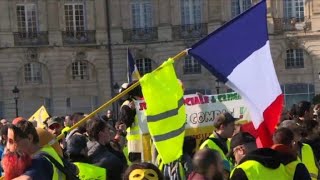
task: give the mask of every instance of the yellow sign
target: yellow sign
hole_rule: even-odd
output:
[[[48,115],[46,108],[43,106],[41,106],[29,119],[29,121],[37,122],[37,127],[44,128],[45,126],[44,121],[49,117],[49,113]]]

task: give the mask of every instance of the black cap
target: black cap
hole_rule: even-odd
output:
[[[256,141],[255,137],[250,134],[251,133],[245,132],[240,132],[238,133],[232,137],[230,144],[230,149],[232,152],[234,148],[240,145],[248,144],[249,143],[256,142]]]
[[[234,118],[230,113],[226,112],[224,113],[222,113],[215,117],[215,119],[213,121],[213,125],[215,128],[219,128],[223,123],[225,125],[231,123],[231,122],[235,122],[237,119],[238,118]]]

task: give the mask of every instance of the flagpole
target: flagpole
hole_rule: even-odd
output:
[[[123,91],[104,104],[94,111],[92,112],[87,116],[82,119],[71,127],[71,128],[64,132],[69,132],[80,126],[80,125],[84,123],[89,119],[93,117],[93,116],[107,107],[111,104],[115,102],[125,95],[140,84],[140,83],[141,82],[137,81],[128,88]],[[187,55],[187,50],[188,49],[184,50],[179,53],[172,58],[175,61]],[[64,133],[62,133],[54,139],[49,142],[48,145],[52,146],[52,145],[60,140],[60,139],[64,138]],[[2,176],[1,175],[0,180],[4,180],[4,176]],[[154,70],[155,71],[159,70],[160,68],[160,66]]]
[[[85,122],[89,119],[91,118],[99,112],[103,110],[111,104],[115,102],[132,90],[140,84],[140,83],[141,82],[137,81],[128,88],[123,91],[104,104],[99,107],[99,108],[92,112],[88,115],[79,121],[75,124],[69,129],[65,132],[69,132],[75,129]],[[187,50],[183,50],[172,58],[175,61],[187,55]],[[64,133],[62,133],[54,139],[49,142],[48,145],[53,145],[56,141],[57,143],[60,139],[64,138]],[[159,70],[160,68],[160,66],[154,70],[155,71]]]

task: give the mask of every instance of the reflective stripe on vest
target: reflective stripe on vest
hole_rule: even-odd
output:
[[[243,170],[244,171],[246,175],[248,180],[271,180],[269,179],[276,180],[289,180],[290,178],[288,174],[286,172],[284,165],[282,164],[276,169],[271,169],[264,166],[258,162],[254,160],[248,160],[239,165],[231,172],[230,176],[231,178],[235,170],[239,168]]]
[[[40,150],[40,152],[45,153],[51,156],[52,157],[63,166],[64,166],[64,165],[60,157],[54,149],[50,146],[47,145],[43,147]],[[52,162],[51,163],[49,159],[48,159],[51,164],[52,164],[53,168],[53,178],[51,179],[56,180],[65,180],[66,178],[64,174],[56,167],[55,166]]]
[[[172,109],[156,115],[148,115],[147,117],[147,121],[148,123],[152,122],[163,121],[174,116],[178,115],[178,112],[183,105],[184,105],[184,101],[183,96],[178,102],[178,107],[174,109]],[[167,140],[178,136],[185,131],[185,124],[182,125],[182,126],[176,129],[171,131],[164,134],[158,135],[154,135],[153,138],[154,142],[158,142]]]
[[[79,175],[78,176],[80,180],[103,180],[107,179],[107,170],[104,168],[100,167],[85,163],[77,162],[73,163],[78,167],[79,171]]]
[[[141,153],[143,151],[142,146],[142,141],[139,127],[138,122],[137,116],[135,116],[135,120],[131,127],[127,128],[127,134],[126,139],[127,137],[127,142],[128,152],[136,152]]]
[[[301,160],[300,160],[306,167],[310,174],[310,176],[313,180],[317,180],[318,175],[319,171],[316,165],[314,154],[312,149],[310,145],[306,144],[303,143],[301,151]]]
[[[134,124],[133,122],[132,127],[128,127],[126,131],[127,131],[127,138],[128,142],[130,140],[139,140],[141,139],[140,134],[140,130],[139,128],[137,116],[135,116],[134,120]]]

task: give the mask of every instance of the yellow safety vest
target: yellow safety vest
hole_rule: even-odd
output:
[[[71,128],[67,126],[63,128],[61,132],[64,133],[66,132]]]
[[[126,134],[127,141],[128,153],[132,152],[136,152],[141,153],[142,151],[142,143],[141,138],[140,131],[138,123],[138,119],[136,115],[134,118],[134,123],[133,121],[132,127],[128,127],[126,131],[127,131],[127,136]],[[120,109],[121,108],[125,105],[127,105],[131,102],[128,100],[127,100],[121,105]]]
[[[173,66],[174,60],[170,58],[160,66],[157,71],[154,71],[145,75],[139,80],[147,107],[146,112],[148,128],[154,144],[156,147],[162,160],[166,164],[172,162],[180,158],[182,154],[182,150],[185,133],[185,127],[186,113],[183,96],[183,90],[176,77],[175,71]]]
[[[79,162],[75,162],[74,164],[78,167],[79,171],[79,175],[78,176],[80,180],[106,180],[107,178],[107,170],[104,168],[92,165],[92,164],[83,163]]]
[[[289,180],[290,178],[288,174],[286,172],[284,165],[282,164],[276,169],[271,169],[264,166],[258,162],[254,160],[248,160],[239,165],[231,172],[230,176],[231,178],[235,170],[239,168],[242,169],[245,173],[248,179],[249,180]]]
[[[127,131],[127,137],[126,135],[127,141],[127,145],[129,154],[130,152],[134,152],[141,153],[143,151],[142,148],[142,141],[139,127],[138,122],[137,115],[135,118],[134,124],[133,122],[132,127],[128,127],[126,131]]]
[[[225,153],[223,151],[213,140],[209,139],[208,139],[204,141],[201,145],[199,149],[204,149],[202,148],[209,147],[207,148],[215,150],[219,152],[223,159],[228,160],[226,157]],[[230,140],[227,140],[227,149],[229,153],[230,150]],[[214,136],[212,135],[210,135],[209,138],[214,138]]]
[[[140,130],[138,124],[138,120],[136,116],[135,115],[134,122],[132,125],[132,127],[128,127],[127,130],[127,138],[128,142],[130,140],[139,140],[141,139],[140,134]]]
[[[52,157],[63,166],[64,166],[64,165],[60,157],[54,149],[50,146],[47,145],[45,146],[40,149],[40,153],[45,153],[51,156]],[[51,161],[51,163],[53,167],[53,176],[52,180],[65,180],[66,178],[63,172],[61,172]],[[49,158],[48,160],[50,161]]]
[[[301,160],[299,157],[299,159],[306,167],[310,174],[310,176],[313,180],[317,180],[318,175],[319,171],[319,170],[316,164],[314,154],[312,149],[310,145],[303,143],[301,150]]]
[[[230,170],[234,169],[233,168],[233,163],[229,161],[229,160],[226,156],[226,155],[223,151],[213,140],[209,139],[208,139],[204,141],[201,145],[199,149],[204,149],[202,148],[208,147],[210,149],[218,151],[222,158],[224,160],[228,161],[230,166]],[[230,141],[228,138],[227,143],[227,147],[229,153],[230,150]],[[210,138],[214,138],[214,135],[213,134],[208,137]]]
[[[296,168],[299,163],[301,163],[300,161],[296,160],[294,161],[293,161],[285,165],[285,169],[291,180],[292,179],[294,178],[294,173],[295,175]]]

